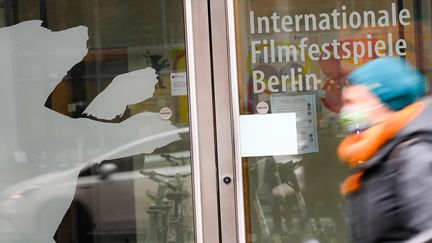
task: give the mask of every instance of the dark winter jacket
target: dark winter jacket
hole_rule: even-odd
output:
[[[383,145],[375,155],[363,165],[356,169],[363,171],[360,188],[347,196],[353,243],[404,242],[421,232],[432,229],[432,101],[426,100],[427,105],[420,115],[399,131],[397,135]]]

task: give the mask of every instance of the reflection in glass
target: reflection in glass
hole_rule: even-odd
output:
[[[341,106],[341,91],[348,82],[347,74],[357,67],[381,55],[401,55],[422,70],[431,81],[431,63],[426,50],[430,47],[431,1],[396,1],[336,1],[332,0],[310,1],[293,0],[279,1],[240,0],[236,5],[236,25],[240,115],[258,116],[258,104],[268,104],[268,113],[295,112],[297,117],[297,155],[281,156],[243,157],[246,224],[247,242],[348,242],[348,218],[343,197],[339,194],[339,186],[347,174],[346,168],[340,165],[336,152],[338,145],[345,134],[338,121],[338,116]],[[354,55],[359,48],[364,48],[364,55]],[[254,141],[260,146],[265,146],[267,141]],[[286,138],[286,147],[291,145],[290,138]],[[388,13],[389,23],[386,23],[385,13]],[[376,45],[381,46],[376,53]]]
[[[186,79],[186,67],[182,1],[158,1],[72,1],[4,1],[1,8],[0,49],[2,53],[0,60],[1,105],[2,117],[0,121],[0,190],[2,194],[0,205],[0,242],[194,242],[193,219]]]

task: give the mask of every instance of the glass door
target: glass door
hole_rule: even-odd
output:
[[[201,187],[207,187],[205,179],[200,181],[200,156],[205,156],[210,164],[214,159],[211,150],[190,150],[198,147],[205,136],[205,129],[196,129],[202,122],[196,108],[197,92],[209,92],[194,83],[200,77],[201,85],[211,82],[194,69],[207,70],[205,58],[195,67],[193,62],[195,53],[204,54],[205,48],[195,51],[194,40],[200,36],[192,31],[199,28],[190,21],[200,10],[194,1],[170,0],[151,1],[85,0],[43,0],[37,1],[3,0],[0,11],[0,81],[1,85],[0,152],[0,242],[68,242],[93,243],[124,242],[180,242],[203,242],[203,222],[218,222],[218,217],[204,217],[214,211],[202,212],[201,198],[207,194],[201,192]],[[201,35],[208,38],[208,32],[203,25]],[[215,187],[205,191],[209,193],[216,191]],[[204,100],[200,106],[206,108]]]
[[[235,169],[237,198],[238,238],[240,242],[348,242],[348,224],[344,200],[339,191],[339,186],[347,175],[347,168],[340,164],[336,152],[339,142],[345,136],[337,117],[341,107],[341,90],[347,82],[346,77],[350,71],[373,59],[385,56],[401,56],[415,65],[431,79],[431,63],[429,57],[432,9],[429,1],[343,1],[329,0],[311,1],[289,0],[279,1],[239,0],[227,1],[231,90],[236,161]]]

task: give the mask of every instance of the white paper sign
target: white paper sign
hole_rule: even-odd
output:
[[[297,95],[275,94],[270,97],[271,105],[271,109],[272,113],[290,113],[294,112],[297,117],[297,123],[298,151],[301,154],[315,152],[319,152],[318,143],[317,129],[316,116],[316,103],[314,94]]]
[[[281,113],[279,114],[242,115],[240,117],[240,133],[241,155],[243,157],[269,156],[276,155],[290,155],[297,154],[297,140],[296,117],[295,113]]]
[[[170,74],[171,86],[171,95],[174,96],[186,96],[187,94],[187,77],[186,72],[181,72],[177,73],[172,73]]]

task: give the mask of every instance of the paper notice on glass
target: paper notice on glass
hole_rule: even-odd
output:
[[[187,77],[186,72],[181,72],[177,73],[172,73],[170,74],[171,86],[171,95],[174,96],[186,96],[187,94]]]
[[[299,154],[310,153],[319,151],[318,142],[317,130],[316,113],[316,99],[314,94],[297,95],[281,94],[275,94],[270,97],[271,111],[273,113],[295,113],[297,118],[296,127],[297,125],[298,150]]]
[[[280,155],[292,155],[297,154],[297,141],[296,118],[295,113],[283,113],[279,114],[240,115],[240,133],[241,155],[243,157],[269,156]]]

